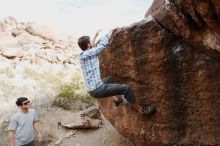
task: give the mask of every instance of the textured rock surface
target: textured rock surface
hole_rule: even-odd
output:
[[[22,57],[24,56],[24,51],[22,49],[16,48],[9,48],[11,49],[7,49],[3,51],[2,55],[8,58],[17,57],[21,58]]]
[[[203,0],[186,0],[188,1],[180,0],[169,0],[171,1],[165,0],[155,0],[154,4],[146,14],[146,16],[153,14],[160,24],[167,29],[173,33],[185,42],[190,44],[217,59],[220,60],[220,24],[220,1],[214,0],[205,1]]]
[[[119,131],[123,135],[129,139],[138,146],[143,146],[148,145],[152,146],[179,145],[220,145],[220,129],[218,125],[220,124],[220,114],[219,110],[220,104],[220,76],[219,37],[219,8],[220,6],[218,1],[189,1],[178,0],[174,2],[156,0],[146,15],[149,16],[140,22],[125,28],[117,29],[113,34],[113,38],[108,48],[104,50],[101,56],[101,69],[103,78],[112,74],[116,82],[129,84],[137,97],[137,104],[153,102],[157,108],[157,114],[152,117],[147,118],[137,112],[130,105],[124,105],[118,108],[115,107],[110,98],[99,100],[100,107],[103,113],[106,117]],[[202,6],[208,7],[212,6],[206,15],[201,15],[200,12]],[[212,17],[208,16],[212,13]]]

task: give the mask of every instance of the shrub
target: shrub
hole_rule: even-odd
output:
[[[68,110],[68,109],[77,108],[85,108],[91,106],[95,104],[95,99],[90,96],[84,89],[84,85],[81,77],[80,77],[76,75],[71,81],[72,82],[67,83],[63,83],[59,85],[58,90],[59,88],[59,94],[55,97],[54,104]]]

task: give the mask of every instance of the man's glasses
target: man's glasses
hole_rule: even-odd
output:
[[[26,101],[21,104],[24,105],[30,104],[30,101]]]

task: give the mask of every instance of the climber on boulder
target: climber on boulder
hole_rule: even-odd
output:
[[[139,106],[134,104],[136,100],[136,99],[132,92],[130,88],[127,84],[117,84],[113,83],[113,81],[112,77],[107,77],[102,80],[101,80],[100,76],[99,59],[98,57],[102,50],[108,46],[110,38],[111,38],[112,31],[101,38],[97,44],[98,45],[95,45],[95,41],[100,31],[101,30],[98,30],[91,42],[89,35],[87,36],[83,36],[78,39],[78,44],[82,51],[79,56],[79,59],[81,66],[86,87],[86,88],[88,92],[92,97],[97,98],[109,97],[113,96],[113,100],[116,106],[119,106],[120,104],[128,102],[129,103],[133,106],[141,113],[146,115],[147,116],[153,115],[154,114],[156,110],[155,106],[154,106],[150,104],[142,106]]]

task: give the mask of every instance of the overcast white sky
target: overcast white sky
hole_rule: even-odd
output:
[[[144,14],[152,3],[153,0],[0,0],[0,20],[8,16],[14,16],[17,20],[25,22],[28,21],[35,21],[41,24],[45,24],[59,32],[70,34],[75,36],[88,35],[92,35],[99,29],[103,29],[105,32],[113,28],[118,27],[126,26],[138,21],[144,18]]]

